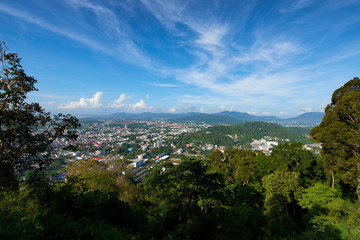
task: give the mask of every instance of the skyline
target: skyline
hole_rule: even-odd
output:
[[[360,1],[348,1],[330,0],[325,2],[304,0],[294,1],[162,1],[158,0],[92,1],[69,0],[45,1],[0,1],[1,24],[0,39],[5,42],[10,52],[17,52],[22,59],[22,64],[26,73],[38,80],[36,87],[40,90],[29,94],[29,101],[39,102],[45,109],[54,113],[63,112],[77,115],[90,114],[110,114],[118,112],[172,112],[177,113],[194,111],[208,113],[224,111],[237,111],[262,116],[271,115],[283,118],[295,116],[305,112],[322,111],[329,102],[333,92],[349,80],[359,76],[360,56]]]

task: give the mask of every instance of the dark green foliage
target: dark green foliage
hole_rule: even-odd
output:
[[[53,117],[47,112],[37,103],[26,103],[27,93],[38,90],[34,86],[37,81],[33,77],[27,76],[20,64],[20,59],[16,53],[8,53],[4,43],[0,43],[0,60],[1,64],[0,77],[0,178],[0,188],[17,188],[17,181],[14,172],[20,172],[29,168],[35,165],[39,167],[47,166],[51,160],[50,155],[52,149],[51,144],[57,138],[63,137],[71,140],[77,137],[74,128],[79,126],[77,119],[69,115],[64,115],[60,114]]]
[[[234,126],[216,126],[205,129],[191,134],[187,134],[181,137],[179,141],[184,144],[196,141],[196,142],[200,141],[207,144],[214,144],[229,147],[236,145],[248,146],[252,141],[254,139],[259,139],[265,137],[263,136],[277,137],[281,139],[289,139],[292,141],[300,141],[304,143],[308,143],[309,141],[307,137],[308,130],[301,131],[297,128],[288,128],[277,125],[277,124],[261,122],[248,122],[240,125]],[[237,134],[239,138],[235,141],[231,138],[225,135],[234,135]]]
[[[345,183],[357,188],[358,201],[360,202],[360,79],[357,77],[348,82],[340,88],[334,91],[331,99],[331,103],[325,108],[325,115],[320,125],[316,127],[311,131],[311,135],[314,140],[322,143],[323,148],[322,153],[327,171],[333,174],[333,179],[338,178]]]
[[[157,238],[163,238],[169,234],[181,238],[187,238],[196,239],[210,231],[207,226],[212,226],[211,220],[208,216],[213,214],[215,208],[220,205],[223,198],[223,179],[221,175],[213,171],[209,171],[209,167],[199,160],[185,159],[179,166],[163,165],[154,171],[145,182],[145,187],[149,196],[158,206],[154,213],[156,217],[153,218],[156,222],[160,220],[165,225],[159,225],[154,229]]]
[[[300,183],[303,187],[307,187],[319,180],[324,180],[325,176],[324,175],[322,163],[311,151],[303,149],[303,144],[299,142],[295,142],[291,143],[283,143],[278,146],[273,150],[271,155],[268,160],[270,163],[270,172],[281,171],[287,171],[299,173],[299,179]]]
[[[224,175],[226,180],[230,184],[238,184],[243,186],[250,182],[257,181],[255,180],[260,178],[258,164],[255,160],[256,154],[249,150],[233,149],[227,148],[223,154],[219,151],[215,151],[209,155],[208,159],[213,168]]]

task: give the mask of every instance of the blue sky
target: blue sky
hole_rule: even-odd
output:
[[[39,91],[29,94],[29,101],[40,102],[48,111],[78,114],[105,114],[119,112],[186,112],[193,111],[209,113],[231,110],[260,115],[272,115],[285,118],[311,111],[321,111],[329,103],[332,92],[354,77],[359,76],[360,64],[360,0],[334,0],[320,1],[312,0],[264,1],[225,0],[221,1],[169,0],[23,0],[10,1],[0,0],[0,38],[11,51],[19,53],[25,71],[38,80],[37,87]]]

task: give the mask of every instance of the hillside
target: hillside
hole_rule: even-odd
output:
[[[280,139],[289,139],[290,142],[295,141],[299,141],[304,143],[308,143],[311,141],[306,137],[310,130],[309,129],[295,128],[289,128],[278,125],[273,123],[257,122],[249,122],[234,126],[216,126],[212,127],[193,133],[184,135],[180,137],[180,142],[187,143],[196,141],[200,141],[206,144],[214,144],[229,147],[240,144],[243,145],[247,145],[251,143],[253,139],[259,139],[265,136],[268,136],[274,138],[276,137]],[[237,141],[225,135],[233,135],[237,134]]]
[[[322,112],[307,112],[309,113],[304,113],[296,117],[287,119],[285,120],[289,122],[300,123],[317,124],[319,124],[322,120],[324,116],[324,113]]]
[[[171,121],[182,122],[192,122],[205,123],[217,125],[222,124],[228,124],[233,125],[242,123],[247,122],[260,122],[258,121],[276,123],[284,125],[303,125],[314,126],[320,123],[325,113],[320,112],[316,112],[306,113],[300,115],[292,118],[282,119],[277,117],[271,116],[257,116],[249,114],[244,112],[228,111],[224,111],[222,112],[209,114],[203,113],[192,112],[184,113],[154,113],[150,112],[138,113],[124,113],[126,112],[111,114],[113,115],[94,117],[96,116],[88,116],[88,118],[114,119],[131,120],[159,120],[159,119]]]
[[[243,123],[244,121],[228,116],[219,114],[210,114],[200,113],[198,114],[190,115],[182,117],[174,118],[169,119],[169,121],[182,122],[204,122],[210,124],[218,125],[219,124],[229,124],[231,125]]]

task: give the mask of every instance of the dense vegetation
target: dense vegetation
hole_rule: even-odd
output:
[[[291,141],[297,141],[305,143],[309,143],[310,141],[307,136],[311,130],[304,128],[297,128],[293,127],[291,128],[283,127],[279,125],[273,123],[259,122],[248,122],[239,125],[231,126],[216,126],[212,127],[190,134],[184,134],[178,141],[184,144],[191,142],[196,142],[200,141],[206,144],[214,144],[222,146],[231,147],[238,145],[243,146],[248,145],[255,139],[259,139],[268,136],[273,138],[288,139]],[[230,135],[235,136],[236,133],[237,137],[236,140],[225,135]]]
[[[94,161],[77,161],[67,167],[68,181],[62,184],[49,183],[46,173],[46,165],[49,161],[40,142],[50,143],[53,136],[75,137],[71,128],[78,123],[70,116],[64,120],[57,118],[55,128],[51,128],[49,118],[38,105],[28,105],[24,102],[27,92],[33,90],[33,79],[27,77],[22,70],[16,55],[7,55],[1,44],[1,59],[10,65],[9,69],[3,66],[1,73],[1,143],[2,151],[0,157],[1,176],[0,209],[0,239],[335,239],[360,239],[359,170],[359,126],[360,112],[359,79],[355,78],[334,93],[332,102],[327,108],[323,122],[310,133],[313,138],[324,145],[322,156],[318,156],[303,148],[301,142],[281,143],[269,156],[248,150],[227,148],[223,153],[216,150],[203,160],[184,158],[180,164],[175,166],[170,163],[164,163],[153,169],[148,177],[140,184],[133,183],[132,176],[121,173],[126,169],[126,162],[120,161],[101,163]],[[250,123],[231,128],[233,132],[223,132],[229,128],[215,127],[207,131],[248,136],[254,132],[253,138],[271,135],[266,128],[270,128],[279,137],[290,138],[289,132],[278,126],[265,123],[259,129],[259,123]],[[21,184],[16,183],[14,170],[28,167],[27,158],[39,163],[39,169],[31,174],[29,180]],[[50,126],[48,135],[41,134],[41,126]],[[20,120],[27,120],[26,125],[21,124]],[[25,140],[34,140],[27,144]],[[49,146],[45,151],[52,151]]]
[[[121,162],[106,164],[95,161],[77,162],[68,167],[68,182],[64,184],[50,184],[42,173],[33,174],[29,181],[21,186],[22,191],[5,191],[1,192],[0,238],[5,239],[172,239],[355,239],[360,238],[359,225],[359,214],[355,190],[342,183],[334,188],[328,186],[331,182],[324,169],[323,159],[304,149],[301,143],[282,144],[269,156],[247,150],[226,149],[224,153],[215,150],[206,160],[184,159],[180,165],[163,164],[153,170],[148,178],[141,184],[132,183],[132,177],[120,174],[126,166]]]

